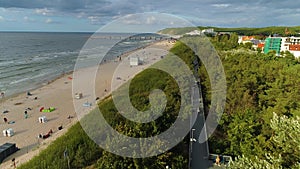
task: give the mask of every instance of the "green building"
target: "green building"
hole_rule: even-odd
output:
[[[268,53],[268,52],[273,50],[276,51],[277,56],[278,55],[280,54],[281,44],[282,39],[277,37],[276,38],[270,37],[268,38],[266,38],[264,48],[264,53]]]

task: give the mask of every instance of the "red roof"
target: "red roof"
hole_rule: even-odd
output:
[[[300,44],[297,44],[293,45],[289,45],[289,50],[294,51],[300,51]]]
[[[264,43],[258,43],[258,47],[257,45],[258,48],[263,48],[264,47]]]
[[[253,36],[243,36],[242,39],[242,41],[247,41],[255,39],[255,37]]]

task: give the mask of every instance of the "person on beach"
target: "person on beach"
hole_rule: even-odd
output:
[[[16,162],[15,158],[12,159],[13,167],[16,168]]]
[[[5,123],[9,122],[8,121],[6,117],[3,118],[4,122]]]
[[[27,110],[25,110],[24,115],[25,119],[29,118],[28,117],[28,113]]]

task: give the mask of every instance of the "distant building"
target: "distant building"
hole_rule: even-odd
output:
[[[264,50],[264,44],[265,46],[264,42],[262,43],[258,43],[257,48]]]
[[[274,51],[276,51],[276,54],[279,55],[280,55],[281,45],[281,43],[282,39],[277,37],[268,37],[267,39],[266,37],[264,48],[264,53],[267,53],[273,50]]]
[[[231,32],[219,32],[216,34],[220,36],[221,35],[228,35],[229,36],[233,33]]]
[[[300,37],[268,37],[265,41],[264,49],[264,53],[267,53],[272,50],[276,51],[276,55],[280,55],[280,52],[283,52],[288,51],[293,54],[296,58],[300,57]]]
[[[248,41],[255,40],[255,36],[242,36],[242,40],[244,41]]]
[[[289,50],[292,51],[300,51],[300,45],[298,44],[294,45],[289,45]]]
[[[252,44],[257,46],[261,41],[256,39],[252,39],[254,40],[250,40],[250,41]]]
[[[189,35],[193,35],[191,36],[197,35],[201,35],[201,31],[199,30],[194,30],[185,34]]]
[[[242,44],[249,43],[254,43],[251,41],[256,40],[254,36],[239,36],[238,42],[239,44],[244,43]]]
[[[214,34],[215,33],[213,28],[208,28],[210,29],[204,29],[200,32],[207,34],[206,33],[210,34]]]
[[[252,48],[256,50],[259,48],[263,50],[265,41],[263,40],[259,40],[254,37],[256,36],[239,36],[238,39],[238,43],[241,44],[251,43],[252,44]]]
[[[288,51],[294,55],[294,56],[298,58],[299,56],[300,58],[300,37],[282,37],[281,51]]]

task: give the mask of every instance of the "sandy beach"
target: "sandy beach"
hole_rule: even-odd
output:
[[[132,51],[121,56],[122,61],[110,61],[96,68],[86,68],[67,74],[44,86],[29,92],[33,95],[29,96],[25,93],[16,96],[1,100],[0,105],[1,114],[0,125],[1,136],[0,137],[0,144],[9,143],[15,143],[20,150],[15,153],[4,160],[0,167],[2,169],[12,168],[11,158],[16,158],[17,166],[27,161],[44,149],[54,140],[65,133],[70,126],[75,123],[88,112],[96,106],[97,98],[102,98],[110,94],[110,92],[118,87],[143,70],[161,59],[161,56],[166,55],[173,44],[167,41],[160,41],[138,50]],[[95,85],[96,83],[95,93],[89,93],[84,87],[87,83],[91,83],[87,80],[90,75],[91,69],[99,69],[99,73],[95,76]],[[81,111],[76,113],[74,107],[72,90],[83,94],[82,98],[75,101],[77,106],[80,106]],[[143,64],[138,66],[130,66],[129,57],[139,57],[143,60]],[[82,86],[82,90],[72,88],[74,79],[73,74],[80,75],[82,84],[77,84],[78,87]],[[2,131],[11,127],[15,132],[12,137],[5,137],[2,133]],[[45,139],[38,138],[39,134],[47,134],[51,129],[53,133],[49,138]],[[41,107],[47,108],[51,107],[55,107],[54,112],[40,112]],[[49,120],[45,123],[40,123],[39,117],[44,116]],[[92,106],[88,107],[81,106],[86,102],[90,102]],[[27,110],[28,118],[25,118],[24,110]],[[63,130],[58,130],[58,126],[62,126]],[[7,118],[8,123],[4,122],[3,118]],[[5,110],[9,111],[6,113],[1,113]]]

